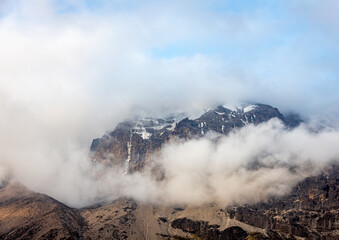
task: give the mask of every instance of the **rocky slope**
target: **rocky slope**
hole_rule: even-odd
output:
[[[17,183],[15,184],[10,184],[5,187],[0,189],[0,239],[8,240],[27,239],[79,239],[83,228],[86,227],[86,223],[80,215],[78,210],[70,208],[63,204],[48,196],[30,191],[23,186]]]
[[[330,168],[326,169],[323,173],[317,176],[307,178],[296,186],[293,190],[291,194],[280,198],[273,198],[266,202],[253,205],[230,207],[227,210],[231,217],[256,227],[267,229],[273,229],[309,239],[339,239],[339,167],[335,165]]]
[[[152,164],[151,156],[158,152],[165,143],[174,138],[188,139],[198,137],[202,137],[209,132],[226,135],[235,128],[240,128],[249,124],[259,124],[273,118],[278,118],[285,124],[287,128],[294,127],[300,124],[301,120],[297,115],[291,115],[285,116],[280,113],[278,109],[268,105],[260,104],[257,104],[231,110],[222,106],[206,112],[197,119],[191,119],[185,118],[179,121],[175,118],[159,119],[146,118],[122,122],[111,132],[107,132],[102,138],[94,139],[90,147],[93,161],[99,161],[104,163],[109,166],[114,165],[125,169],[125,171],[130,173],[142,170],[146,164],[148,166]]]

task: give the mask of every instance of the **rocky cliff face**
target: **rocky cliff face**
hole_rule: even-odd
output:
[[[339,167],[335,165],[326,170],[321,174],[317,176],[307,178],[296,186],[289,195],[278,198],[272,198],[268,201],[264,203],[260,203],[253,205],[239,206],[228,208],[227,211],[230,215],[230,217],[246,223],[253,226],[266,229],[273,229],[309,239],[339,239]]]
[[[174,118],[162,119],[156,119],[148,118],[131,121],[126,121],[118,124],[114,131],[106,133],[102,138],[94,139],[90,148],[93,161],[98,161],[123,168],[127,172],[131,173],[143,169],[145,165],[151,165],[152,161],[151,156],[159,151],[163,145],[171,139],[176,138],[186,139],[202,137],[209,132],[214,132],[219,134],[226,135],[234,129],[243,127],[249,124],[259,124],[273,118],[278,118],[285,124],[287,128],[297,126],[301,122],[300,118],[295,115],[291,115],[286,117],[281,114],[278,109],[268,105],[261,104],[257,104],[231,110],[222,106],[206,112],[197,119],[190,119],[186,118],[179,120]]]

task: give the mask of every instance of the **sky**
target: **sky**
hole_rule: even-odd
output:
[[[105,131],[114,129],[117,123],[142,111],[155,117],[175,112],[194,113],[220,104],[235,105],[246,102],[270,104],[285,113],[290,111],[298,113],[305,119],[337,127],[339,114],[339,43],[339,1],[333,0],[244,0],[174,1],[140,0],[85,1],[77,0],[0,0],[0,174],[11,169],[34,190],[46,191],[38,183],[52,179],[65,179],[60,188],[68,184],[67,180],[83,163],[81,159],[87,154],[92,139],[102,136]],[[66,175],[60,173],[66,169],[64,163],[70,164]],[[24,169],[30,169],[30,173],[25,178]]]
[[[242,102],[261,102],[273,105],[284,111],[295,111],[306,117],[328,113],[336,113],[336,105],[339,101],[338,88],[338,43],[339,37],[337,9],[339,4],[336,0],[268,1],[262,0],[248,1],[120,1],[39,0],[23,1],[15,0],[10,1],[2,0],[0,4],[0,41],[1,47],[0,96],[10,101],[44,111],[51,106],[82,115],[81,109],[83,104],[91,117],[108,120],[102,125],[106,128],[115,123],[117,112],[122,112],[119,121],[136,109],[145,109],[156,112],[180,109],[184,111],[226,103],[235,104]]]

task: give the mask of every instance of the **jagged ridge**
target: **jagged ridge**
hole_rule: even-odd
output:
[[[188,139],[196,137],[203,137],[209,132],[214,132],[220,134],[226,135],[234,129],[243,127],[249,124],[254,124],[256,125],[274,118],[278,118],[284,123],[287,128],[294,127],[301,123],[301,119],[295,115],[286,117],[280,113],[278,109],[268,105],[262,104],[256,104],[238,108],[233,110],[220,106],[206,112],[197,119],[193,119],[185,118],[179,121],[175,118],[161,119],[156,119],[148,118],[131,121],[125,121],[118,124],[114,131],[106,133],[102,138],[94,139],[91,145],[91,152],[93,161],[99,161],[108,165],[112,165],[125,168],[125,172],[135,172],[143,169],[146,163],[151,164],[150,156],[160,150],[163,144],[174,138],[179,138]]]

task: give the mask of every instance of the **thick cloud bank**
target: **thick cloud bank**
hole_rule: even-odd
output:
[[[116,169],[110,169],[90,162],[86,155],[72,149],[63,152],[71,155],[59,156],[58,154],[30,151],[32,153],[16,151],[9,161],[1,161],[1,173],[11,172],[13,180],[22,182],[30,188],[50,195],[72,206],[80,207],[103,201],[109,201],[124,196],[132,197],[138,200],[156,203],[177,204],[200,204],[215,202],[225,205],[237,203],[251,203],[265,200],[271,196],[280,196],[288,193],[294,185],[305,178],[319,173],[324,168],[333,163],[338,163],[339,155],[339,131],[332,129],[324,129],[318,132],[312,132],[304,125],[292,130],[286,130],[278,119],[273,119],[257,126],[250,125],[222,137],[211,134],[204,138],[186,141],[174,141],[166,145],[156,160],[165,175],[165,180],[157,181],[149,171],[127,175],[122,174],[122,170]],[[68,159],[63,162],[57,161],[61,157]]]
[[[194,140],[188,142],[171,144],[164,149],[162,162],[168,179],[165,185],[165,199],[175,202],[194,203],[202,203],[216,201],[225,204],[255,202],[266,199],[270,196],[279,196],[288,193],[295,184],[306,177],[317,173],[328,164],[339,159],[339,151],[337,147],[339,140],[339,133],[335,131],[325,131],[317,133],[311,133],[303,126],[291,131],[284,130],[282,123],[275,119],[258,126],[251,125],[232,133],[226,137],[222,137],[218,143],[208,139]]]

